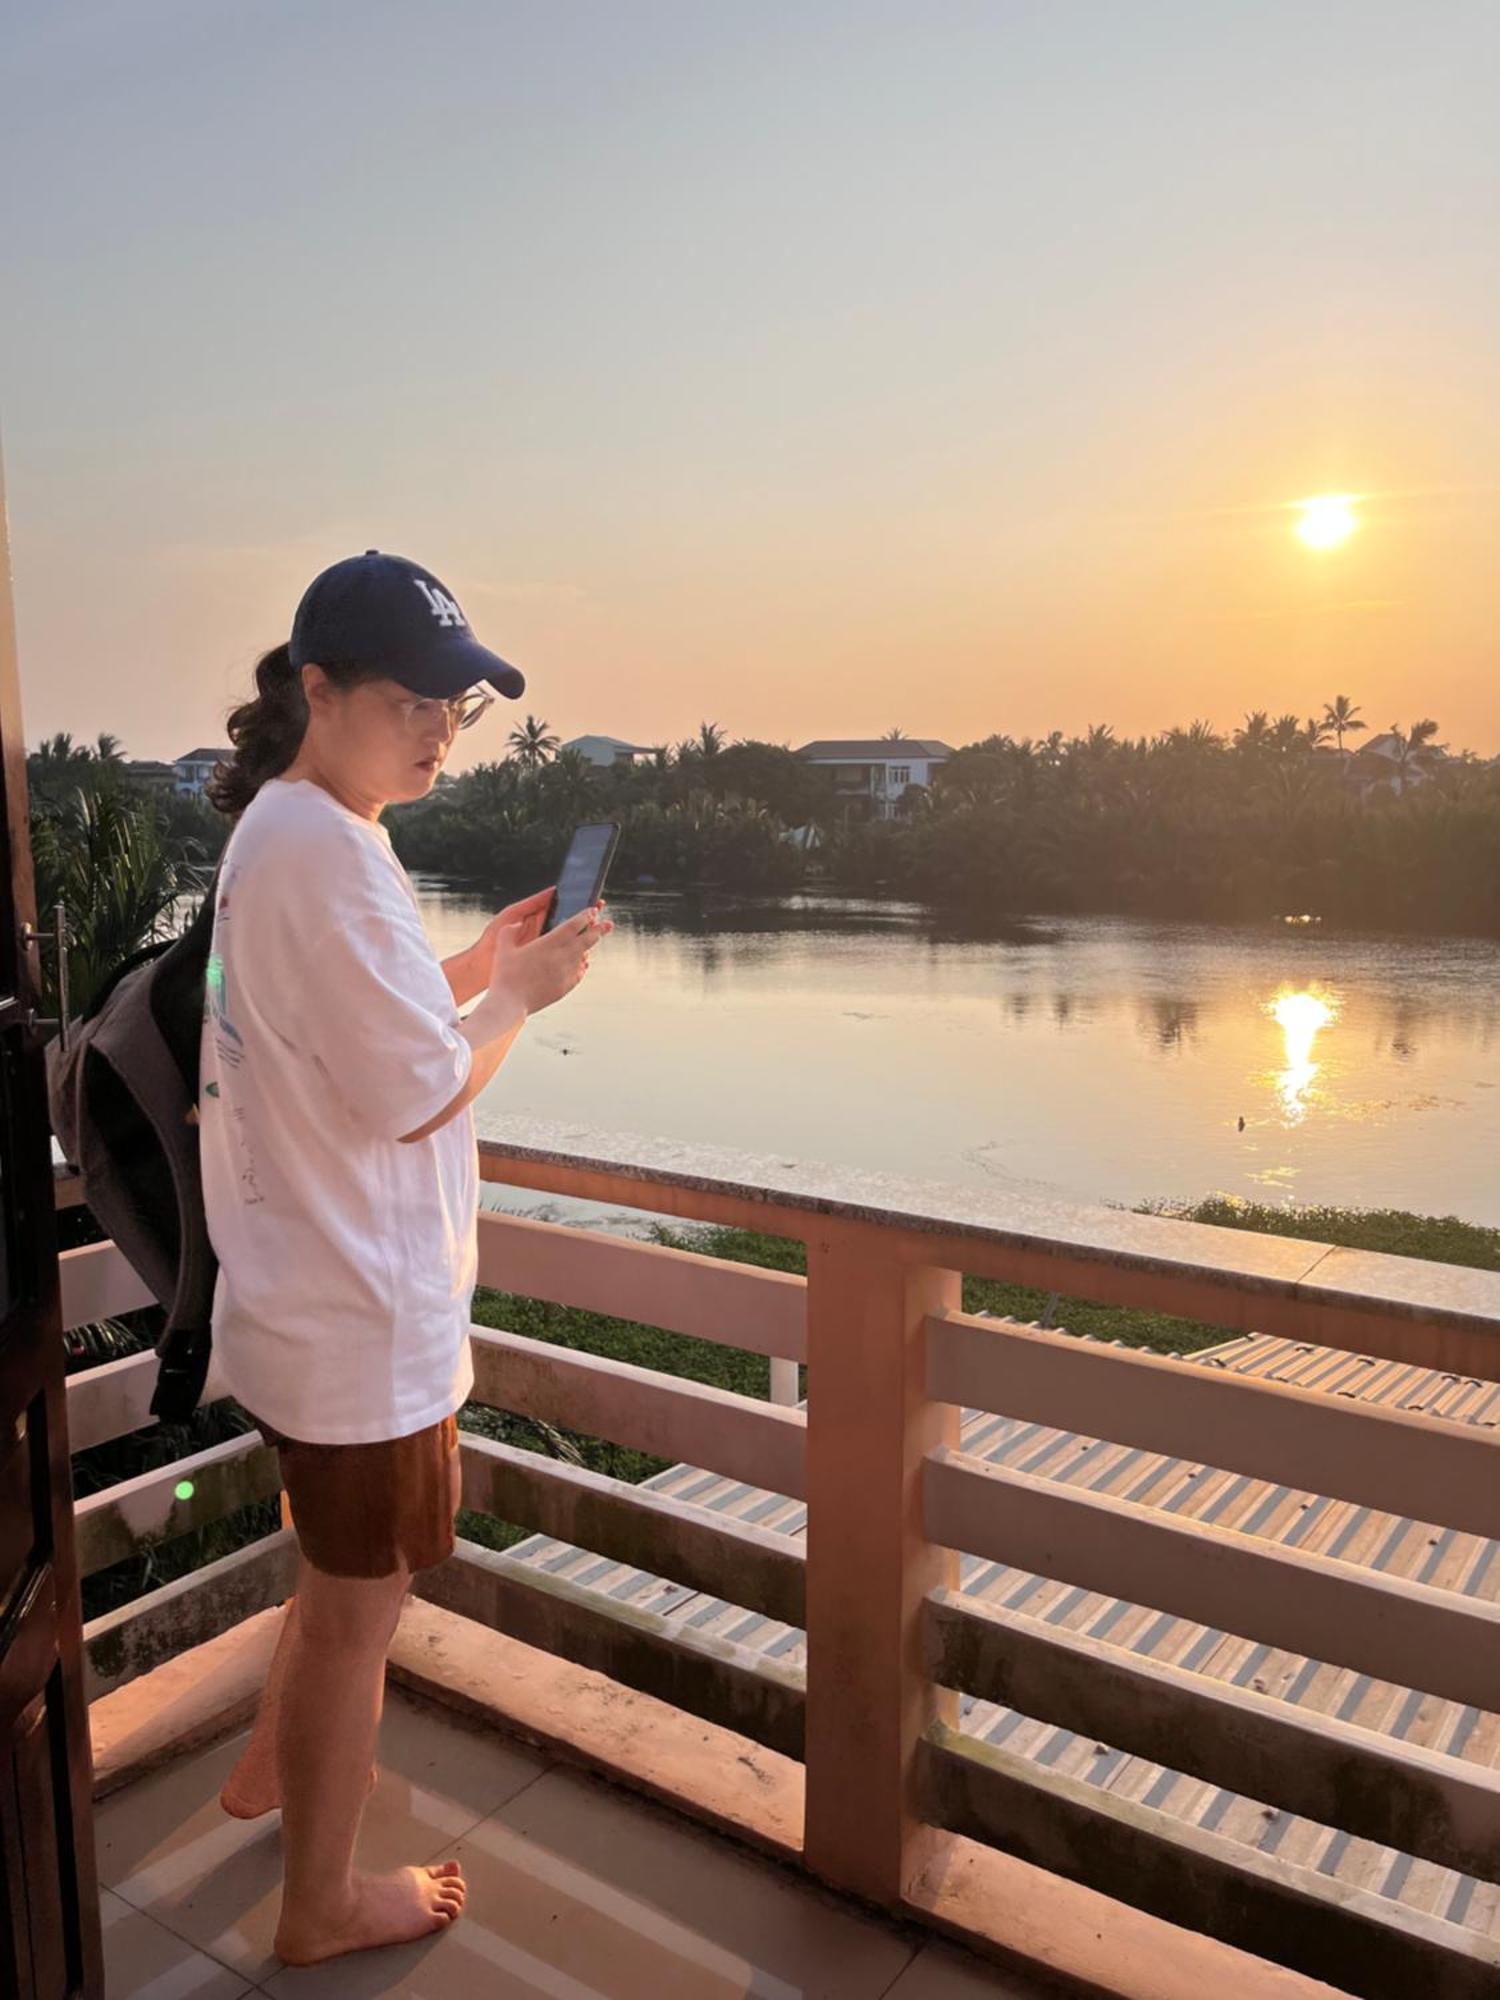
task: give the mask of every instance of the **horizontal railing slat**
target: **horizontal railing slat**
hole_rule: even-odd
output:
[[[149,1349],[69,1375],[66,1386],[70,1454],[156,1424],[150,1405],[157,1383],[159,1356]],[[203,1406],[223,1398],[227,1393],[215,1366],[211,1363],[202,1399]]]
[[[1044,1766],[1022,1755],[937,1725],[920,1750],[918,1780],[923,1809],[933,1824],[998,1846],[1023,1860],[1254,1953],[1273,1952],[1277,1960],[1367,2000],[1413,2000],[1419,1995],[1448,2000],[1492,2000],[1500,1981],[1500,1944],[1377,1893],[1357,1888]]]
[[[1319,1392],[998,1320],[953,1313],[928,1316],[928,1391],[935,1399],[1107,1439],[1493,1538],[1500,1538],[1500,1430],[1443,1422],[1412,1412],[1337,1398]]]
[[[278,1454],[253,1430],[78,1499],[75,1505],[75,1536],[80,1575],[88,1576],[149,1546],[175,1538],[281,1491]],[[184,1495],[177,1490],[185,1484],[191,1490]]]
[[[480,1178],[541,1193],[625,1205],[649,1212],[798,1238],[827,1227],[876,1231],[890,1252],[922,1263],[1104,1303],[1166,1313],[1236,1331],[1258,1331],[1491,1379],[1500,1379],[1500,1273],[1163,1216],[922,1182],[818,1162],[747,1158],[664,1140],[515,1119],[505,1139],[479,1142]]]
[[[801,1413],[686,1379],[477,1325],[471,1331],[475,1378],[472,1399],[674,1461],[680,1460],[796,1498],[805,1498],[805,1418]]]
[[[801,1276],[590,1230],[489,1212],[479,1215],[479,1283],[504,1291],[641,1323],[771,1357],[803,1361],[806,1354],[806,1282]]]
[[[1500,1880],[1500,1773],[1120,1648],[1006,1608],[939,1590],[927,1600],[926,1660],[932,1678],[946,1685],[1263,1802],[1454,1869]]]
[[[61,1251],[58,1258],[62,1325],[66,1331],[157,1303],[154,1295],[111,1240]]]
[[[529,1566],[512,1556],[460,1539],[455,1555],[439,1567],[418,1574],[414,1594],[527,1644],[556,1654],[795,1758],[802,1754],[804,1691],[802,1669],[772,1660],[720,1638],[702,1635],[681,1621],[620,1602],[602,1600],[575,1583]]]
[[[85,1694],[90,1701],[290,1596],[295,1588],[298,1554],[294,1530],[287,1526],[88,1622],[83,1629]]]
[[[1125,1600],[1484,1709],[1500,1700],[1500,1607],[1204,1523],[1179,1519],[1136,1504],[1065,1487],[945,1450],[927,1456],[924,1485],[927,1534],[937,1543]]]
[[[805,1561],[800,1543],[792,1538],[593,1471],[465,1432],[461,1440],[464,1505],[798,1627],[802,1624],[805,1602]]]
[[[82,1451],[156,1422],[148,1409],[155,1390],[159,1362],[156,1353],[149,1349],[83,1370],[66,1378],[66,1393],[70,1452]]]

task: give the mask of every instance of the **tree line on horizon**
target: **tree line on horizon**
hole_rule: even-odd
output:
[[[1254,711],[1227,734],[1200,720],[1150,736],[1118,738],[1108,724],[1037,739],[995,734],[959,748],[925,787],[909,786],[891,820],[851,820],[830,769],[809,764],[784,744],[729,740],[717,723],[703,722],[697,736],[602,770],[560,743],[544,720],[529,715],[510,733],[506,754],[388,816],[394,843],[407,866],[520,893],[551,880],[572,824],[593,817],[618,818],[622,829],[614,881],[672,889],[783,893],[813,882],[852,892],[897,894],[980,920],[1032,912],[1108,912],[1219,921],[1255,921],[1302,913],[1361,927],[1500,934],[1500,764],[1447,750],[1431,717],[1391,731],[1379,786],[1355,772],[1349,744],[1369,727],[1351,698],[1340,694],[1312,719]]]
[[[1254,711],[1227,734],[1200,720],[1150,736],[1118,737],[1107,724],[1038,739],[997,733],[959,748],[925,786],[909,786],[891,819],[852,820],[832,773],[774,742],[729,739],[720,725],[705,720],[696,736],[609,768],[597,768],[532,715],[511,730],[505,752],[386,815],[393,842],[405,865],[512,897],[553,881],[573,825],[597,817],[621,821],[614,886],[775,896],[810,886],[915,899],[976,925],[1026,914],[1113,913],[1202,921],[1265,921],[1303,912],[1356,928],[1500,935],[1500,762],[1446,750],[1430,717],[1391,732],[1386,782],[1372,787],[1352,773],[1347,741],[1368,730],[1357,706],[1340,694],[1316,719]],[[74,925],[68,966],[75,1006],[129,950],[172,929],[184,898],[200,891],[229,826],[205,801],[171,794],[133,774],[119,739],[106,733],[88,746],[60,733],[27,757],[37,901],[42,920],[62,900]]]

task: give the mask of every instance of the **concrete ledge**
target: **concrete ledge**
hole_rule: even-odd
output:
[[[703,1721],[652,1697],[424,1601],[408,1598],[388,1657],[391,1681],[655,1798],[780,1860],[801,1863],[803,1778],[801,1765],[715,1724]]]
[[[406,1603],[389,1659],[393,1682],[611,1779],[782,1861],[801,1868],[805,1772],[800,1764],[643,1694],[418,1599]],[[932,1829],[925,1838],[919,1881],[896,1915],[917,1919],[1063,1995],[1095,1995],[1097,2000],[1348,2000],[1338,1990],[1171,1924],[983,1845]]]
[[[828,1226],[876,1231],[884,1253],[897,1263],[926,1262],[1112,1304],[1156,1310],[1234,1330],[1259,1331],[1500,1380],[1500,1273],[1131,1211],[907,1178],[842,1165],[756,1155],[555,1121],[506,1118],[504,1137],[479,1141],[479,1177],[535,1192],[624,1205],[652,1214],[746,1227],[805,1240]]]
[[[967,1946],[1043,1980],[1052,1979],[1060,1993],[1084,1993],[1105,2000],[1351,2000],[1342,1991],[1194,1932],[1188,1931],[964,1837],[929,1828],[923,1839],[920,1869],[903,1910]]]
[[[172,1658],[92,1702],[88,1711],[94,1773],[93,1796],[98,1801],[175,1757],[210,1743],[248,1720],[254,1713],[280,1631],[281,1606],[270,1606],[215,1637]]]

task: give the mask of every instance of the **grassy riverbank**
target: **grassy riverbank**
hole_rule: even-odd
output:
[[[755,1397],[767,1395],[769,1365],[763,1357],[603,1315],[589,1313],[483,1289],[475,1298],[475,1321],[545,1341],[664,1371]],[[1144,1210],[1224,1226],[1490,1269],[1500,1269],[1500,1229],[1402,1211],[1315,1207],[1292,1209],[1213,1196],[1187,1208],[1146,1205]],[[1097,1338],[1180,1353],[1195,1353],[1231,1338],[1222,1327],[1051,1295],[1031,1288],[966,1276],[963,1286],[964,1310],[990,1312]],[[600,1440],[542,1432],[535,1426],[476,1405],[462,1414],[464,1428],[536,1449],[562,1451],[591,1468],[632,1482],[648,1477],[668,1462]],[[657,1227],[656,1240],[669,1246],[784,1271],[805,1271],[803,1243],[738,1229]],[[523,1532],[468,1512],[460,1520],[460,1532],[493,1546],[506,1546]]]

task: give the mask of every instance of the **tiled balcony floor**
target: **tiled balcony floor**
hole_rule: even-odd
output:
[[[1033,1988],[992,1966],[843,1904],[792,1873],[672,1814],[390,1689],[379,1745],[380,1776],[365,1813],[358,1859],[372,1869],[458,1856],[470,1885],[466,1913],[451,1929],[410,1945],[354,1954],[311,1969],[286,1968],[270,1950],[280,1898],[280,1813],[247,1823],[224,1815],[216,1795],[246,1736],[243,1732],[132,1784],[99,1805],[96,1826],[109,2000],[230,2000],[255,1991],[294,2000],[700,2000],[1031,2000]]]

